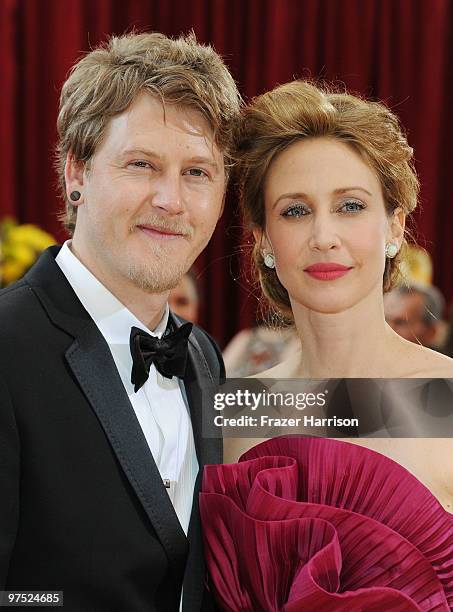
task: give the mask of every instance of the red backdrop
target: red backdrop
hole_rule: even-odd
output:
[[[341,80],[349,88],[386,101],[402,119],[415,152],[422,184],[421,205],[416,217],[420,241],[433,255],[435,266],[435,282],[450,300],[453,296],[453,278],[449,265],[453,258],[453,205],[450,201],[450,165],[453,158],[453,123],[450,116],[453,105],[453,88],[449,79],[453,66],[452,25],[453,9],[450,0],[227,0],[11,0],[0,0],[0,132],[1,136],[0,165],[2,171],[0,213],[14,215],[19,221],[36,223],[64,239],[56,218],[59,203],[52,160],[59,89],[71,65],[84,52],[111,33],[121,33],[134,27],[159,31],[173,36],[193,28],[200,42],[210,42],[224,56],[246,99],[295,77],[320,76],[330,80]],[[240,259],[244,260],[240,221],[235,210],[235,196],[231,193],[227,209],[210,245],[198,262],[204,293],[202,324],[223,344],[238,328],[252,324],[257,301],[241,274]]]

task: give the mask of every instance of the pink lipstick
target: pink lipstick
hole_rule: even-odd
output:
[[[311,265],[304,269],[304,273],[305,272],[314,278],[325,281],[334,280],[343,276],[347,274],[352,268],[352,267],[339,264],[335,263],[317,263],[312,265]]]

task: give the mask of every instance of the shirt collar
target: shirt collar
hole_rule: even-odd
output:
[[[109,344],[129,344],[129,339],[131,327],[135,326],[152,335],[160,338],[166,329],[169,316],[169,308],[167,303],[163,317],[155,329],[151,330],[138,320],[136,316],[129,310],[96,278],[73,253],[70,248],[71,241],[67,240],[62,246],[56,258],[56,262],[62,270],[82,304],[94,321]]]

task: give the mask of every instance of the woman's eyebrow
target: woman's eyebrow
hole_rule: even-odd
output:
[[[352,186],[350,187],[340,188],[333,191],[334,194],[341,194],[350,191],[362,191],[371,196],[373,194],[366,189],[362,187],[356,186]]]
[[[307,194],[300,192],[296,192],[298,193],[287,193],[280,195],[274,203],[272,207],[273,210],[280,200],[285,199],[297,199],[299,198],[304,199],[308,199],[308,198]]]

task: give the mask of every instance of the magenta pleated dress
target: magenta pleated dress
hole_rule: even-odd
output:
[[[332,611],[367,612],[453,611],[453,515],[447,512],[425,486],[400,465],[381,454],[353,444],[329,439],[289,436],[269,440],[247,451],[236,464],[205,466],[200,505],[210,586],[221,609],[236,612],[328,612]]]

